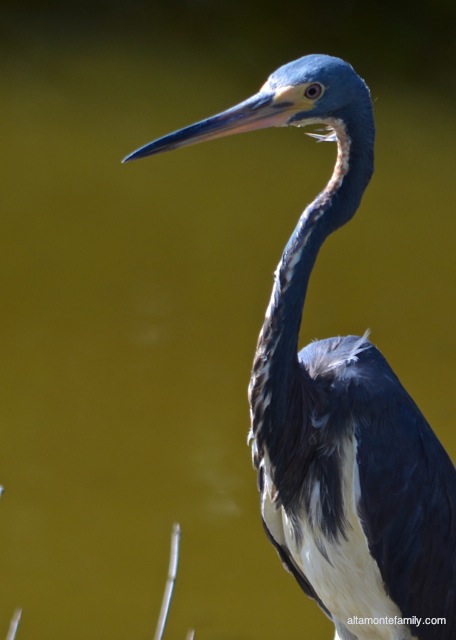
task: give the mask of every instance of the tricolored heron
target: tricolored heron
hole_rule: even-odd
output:
[[[127,156],[127,161],[223,136],[273,126],[302,126],[323,122],[329,130],[321,139],[337,141],[337,164],[326,187],[304,211],[285,248],[275,274],[273,290],[257,345],[249,391],[253,464],[257,468],[264,528],[282,561],[308,596],[314,599],[335,624],[337,640],[456,640],[456,470],[440,442],[380,352],[364,337],[351,336],[315,341],[297,353],[299,330],[309,278],[320,247],[327,236],[353,217],[372,174],[375,131],[369,89],[349,64],[340,59],[324,55],[309,55],[279,68],[254,96],[227,111],[156,140]]]

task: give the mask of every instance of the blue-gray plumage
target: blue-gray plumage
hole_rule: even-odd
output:
[[[315,137],[338,142],[336,166],[327,186],[304,211],[287,244],[275,274],[273,291],[257,346],[249,390],[253,462],[258,472],[262,516],[266,532],[287,569],[292,573],[306,594],[315,599],[336,626],[336,640],[454,640],[456,636],[456,470],[438,439],[379,351],[364,337],[333,338],[312,343],[297,354],[299,331],[308,282],[318,251],[328,235],[348,221],[356,211],[373,170],[374,126],[369,89],[348,63],[323,55],[309,55],[276,70],[257,94],[229,110],[146,145],[126,158],[130,160],[202,141],[269,126],[303,126],[322,121],[328,128],[328,134]]]

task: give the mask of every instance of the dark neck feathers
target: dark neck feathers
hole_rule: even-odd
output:
[[[297,360],[298,342],[303,308],[310,275],[320,248],[327,236],[353,218],[373,171],[374,127],[370,100],[367,96],[366,103],[354,118],[344,112],[324,121],[336,133],[338,152],[333,174],[326,187],[304,211],[286,246],[276,271],[272,294],[258,342],[249,390],[253,433],[261,450],[266,443],[273,464],[273,451],[282,439],[291,403],[296,401],[292,394],[296,392],[296,377],[303,372],[298,373]],[[312,395],[312,384],[310,379],[302,381]]]

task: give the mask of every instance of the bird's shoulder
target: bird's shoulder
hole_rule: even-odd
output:
[[[388,389],[400,384],[396,376],[379,350],[365,336],[345,336],[329,338],[312,342],[298,353],[298,362],[303,371],[317,387],[330,391],[335,394],[350,391],[355,395],[357,390],[364,389],[364,394],[378,395],[382,392],[387,393]]]
[[[356,424],[370,425],[373,429],[399,403],[406,403],[410,414],[414,413],[421,415],[381,352],[364,336],[335,337],[312,342],[298,353],[298,369],[294,384],[302,388],[302,393],[298,395],[298,408],[315,429],[325,425],[337,438],[350,436]]]
[[[330,338],[313,342],[308,345],[298,353],[298,382],[304,390],[303,397],[314,417],[314,422],[320,419],[325,423],[329,420],[342,419],[345,424],[352,424],[352,429],[359,430],[363,425],[371,432],[381,431],[381,437],[385,436],[383,423],[391,423],[393,431],[432,432],[427,422],[418,408],[381,352],[363,335]]]

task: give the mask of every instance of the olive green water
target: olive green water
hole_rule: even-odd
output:
[[[171,522],[178,520],[183,529],[179,575],[167,637],[181,639],[192,625],[200,639],[331,638],[330,625],[283,570],[264,536],[259,519],[255,478],[246,444],[248,417],[246,390],[254,347],[272,282],[272,272],[302,207],[328,179],[334,157],[334,145],[317,145],[297,130],[268,131],[222,140],[122,167],[120,157],[149,140],[235,103],[261,86],[219,74],[216,59],[207,65],[185,52],[185,61],[167,62],[106,47],[81,53],[35,50],[2,64],[2,121],[0,272],[0,415],[1,425],[0,482],[7,488],[0,504],[0,637],[16,605],[25,608],[19,639],[152,638],[167,568]],[[382,349],[452,455],[456,459],[454,371],[456,358],[453,326],[456,318],[454,185],[455,135],[452,105],[435,101],[429,122],[430,97],[399,87],[374,86],[378,129],[377,170],[358,218],[326,243],[313,275],[301,339],[372,330],[372,340]]]

